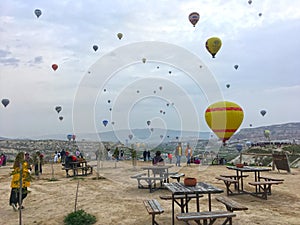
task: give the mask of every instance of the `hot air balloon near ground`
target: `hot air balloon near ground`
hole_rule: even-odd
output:
[[[215,56],[221,47],[222,46],[222,42],[220,38],[216,37],[213,37],[209,38],[206,42],[206,48],[210,54],[211,54],[214,59],[215,57]]]
[[[1,101],[4,107],[8,107],[6,106],[10,103],[9,99],[2,99],[2,101]]]
[[[142,61],[144,64],[146,62],[146,58],[143,58]]]
[[[42,14],[42,13],[40,9],[35,9],[35,11],[34,12],[38,19]]]
[[[67,137],[68,140],[70,141],[72,138],[72,134],[68,134]]]
[[[242,108],[237,104],[232,102],[226,101],[221,101],[213,104],[208,107],[205,112],[205,119],[207,124],[216,135],[222,140],[224,144],[236,131],[239,127],[243,121],[244,115]]]
[[[200,18],[200,17],[199,13],[195,12],[191,13],[189,15],[189,20],[192,24],[194,26],[195,28],[195,26],[199,20]]]

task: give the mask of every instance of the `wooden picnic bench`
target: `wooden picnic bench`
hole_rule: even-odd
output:
[[[64,164],[62,164],[62,170],[65,170],[66,172],[66,176],[69,177],[82,176],[86,176],[93,173],[93,167],[89,165],[88,166],[86,162],[79,162],[75,163],[69,164],[69,166],[67,166]],[[69,174],[69,170],[71,170],[73,171],[73,175],[72,176]],[[80,171],[81,173],[78,172]]]
[[[179,182],[180,182],[180,178],[185,176],[185,174],[183,173],[177,173],[172,175],[171,174],[170,178],[178,180],[176,181]]]
[[[148,213],[152,215],[152,225],[157,225],[159,224],[155,221],[155,217],[157,214],[161,214],[165,211],[164,210],[161,206],[159,202],[155,199],[151,199],[153,200],[144,200],[143,202],[148,212]]]
[[[214,222],[218,219],[225,219],[225,222],[224,220],[223,225],[228,224],[228,225],[232,225],[232,218],[236,216],[234,213],[226,211],[207,211],[203,212],[195,212],[181,213],[176,215],[177,220],[182,221],[183,221],[189,224],[188,222],[194,220],[197,224],[210,225],[214,224]],[[199,222],[202,221],[203,221],[203,223]]]
[[[159,188],[162,188],[163,186],[164,177],[151,177],[145,176],[141,176],[136,178],[138,182],[138,188],[141,189],[149,189],[151,193]],[[157,188],[157,186],[156,181],[160,181],[160,187]],[[147,184],[145,187],[141,182],[141,181],[145,181]]]
[[[217,178],[215,179],[222,180],[226,186],[227,195],[233,194],[233,192],[230,188],[231,184],[238,184],[238,180],[236,179],[229,178],[221,176],[217,177],[215,177]]]
[[[258,187],[258,191],[251,193],[254,196],[267,200],[267,196],[270,195],[271,195],[271,186],[274,185],[282,184],[284,182],[280,181],[257,181],[255,182],[249,182],[249,185],[255,186],[257,191],[257,187]]]
[[[225,196],[220,196],[216,197],[216,200],[222,203],[226,206],[226,209],[231,212],[244,210],[248,210],[249,209],[245,206]]]
[[[146,173],[137,173],[139,174],[132,175],[131,178],[135,179],[139,177],[146,176]]]
[[[195,198],[195,199],[203,197],[203,195],[202,194],[198,194],[198,196],[195,194],[189,194],[185,195],[181,194],[183,195],[174,195],[174,201],[181,207],[181,211],[183,214],[184,210],[184,209],[189,202],[190,200]],[[165,200],[173,200],[173,199],[172,195],[163,195],[165,196],[160,196],[159,195],[160,199]],[[177,201],[181,200],[180,201],[180,202]]]

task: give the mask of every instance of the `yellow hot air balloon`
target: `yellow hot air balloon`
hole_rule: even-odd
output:
[[[217,37],[213,37],[209,38],[206,42],[206,48],[212,56],[214,59],[215,57],[215,56],[221,47],[222,45],[222,40]]]
[[[206,110],[205,114],[205,118],[206,122],[213,132],[222,140],[224,144],[236,131],[239,127],[243,121],[244,115],[242,108],[237,104],[232,102],[226,101],[221,101],[213,104],[209,106]]]

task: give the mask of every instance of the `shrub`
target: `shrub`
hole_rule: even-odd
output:
[[[95,223],[96,221],[96,217],[93,215],[87,213],[83,210],[79,210],[68,214],[64,219],[64,225],[90,225]]]

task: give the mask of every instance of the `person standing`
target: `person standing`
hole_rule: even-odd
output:
[[[28,168],[28,164],[25,158],[24,152],[19,152],[21,153],[18,153],[14,162],[12,175],[13,175],[11,183],[11,191],[9,203],[13,208],[16,212],[17,210],[17,205],[19,205],[19,209],[25,209],[22,205],[23,201],[27,196],[28,192],[27,188],[30,186],[30,174]],[[20,189],[21,191],[21,197],[20,194]]]
[[[168,154],[169,163],[172,164],[172,155],[173,154],[169,153]]]
[[[158,150],[155,154],[155,156],[152,160],[152,164],[155,165],[164,165],[164,160],[161,156],[161,152],[159,151]]]
[[[192,152],[192,150],[188,142],[185,152],[185,153],[187,160],[187,166],[190,166],[191,162]]]
[[[180,164],[182,153],[182,149],[181,142],[178,142],[178,145],[175,150],[176,164],[176,166],[180,167],[181,166]]]
[[[39,176],[39,173],[42,174],[43,157],[43,154],[40,153],[40,151],[37,151],[33,158],[35,171],[35,175],[38,176]]]
[[[31,172],[33,167],[33,161],[29,154],[29,152],[25,152],[25,161],[27,162],[27,166],[30,173]]]

